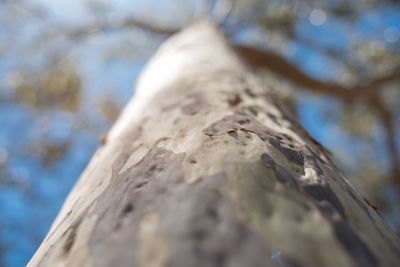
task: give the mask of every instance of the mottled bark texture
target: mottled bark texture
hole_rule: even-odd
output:
[[[225,39],[207,22],[201,21],[174,36],[163,45],[148,65],[138,82],[136,94],[110,132],[104,145],[99,149],[66,201],[48,235],[28,266],[82,266],[205,267],[326,266],[400,266],[399,238],[386,224],[381,217],[340,173],[332,163],[326,150],[283,110],[268,90],[234,53]]]

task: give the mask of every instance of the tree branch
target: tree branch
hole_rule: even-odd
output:
[[[307,90],[317,93],[322,94],[336,96],[342,98],[343,100],[350,101],[357,97],[364,97],[368,94],[370,94],[379,87],[385,83],[396,80],[400,80],[400,69],[399,69],[388,75],[372,81],[365,85],[360,85],[348,88],[337,83],[317,80],[309,76],[303,72],[297,67],[284,58],[272,52],[261,51],[253,48],[239,45],[233,45],[234,49],[246,60],[249,65],[256,67],[265,68],[276,74],[285,78]]]
[[[382,120],[383,126],[385,130],[386,134],[387,142],[387,147],[390,154],[392,170],[392,179],[400,189],[400,159],[399,152],[396,145],[396,137],[395,128],[393,124],[393,117],[391,113],[387,108],[382,101],[381,97],[377,95],[369,97],[369,100],[372,106],[374,106]]]
[[[96,23],[92,25],[87,25],[81,28],[77,29],[72,29],[64,27],[58,27],[56,31],[48,35],[46,39],[55,35],[67,35],[72,38],[77,39],[91,34],[97,32],[105,32],[122,30],[128,28],[137,28],[145,30],[153,33],[165,35],[169,36],[179,31],[181,29],[164,26],[157,25],[143,21],[134,18],[130,18],[125,20],[119,21],[109,21],[101,23]]]

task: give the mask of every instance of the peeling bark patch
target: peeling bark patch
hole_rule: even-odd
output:
[[[160,201],[163,202],[165,197],[169,192],[170,183],[178,184],[183,183],[182,162],[185,154],[175,154],[168,150],[159,147],[157,142],[140,161],[120,174],[118,170],[114,172],[115,177],[113,177],[112,182],[102,195],[99,198],[93,212],[97,214],[101,214],[104,216],[98,222],[93,231],[90,242],[90,248],[93,255],[94,262],[94,266],[127,266],[139,261],[142,257],[136,253],[141,250],[141,242],[138,237],[137,233],[142,217],[150,211],[158,207]],[[113,253],[108,253],[109,247],[113,247]]]
[[[366,266],[376,266],[377,261],[369,250],[367,246],[351,228],[346,221],[346,218],[343,206],[329,185],[325,183],[313,184],[303,184],[299,179],[277,163],[270,157],[266,154],[261,154],[261,160],[270,168],[274,171],[278,181],[290,187],[303,192],[313,200],[322,214],[331,224],[334,230],[335,235],[342,245],[352,258],[357,265],[361,267]]]
[[[323,201],[328,203],[334,207],[336,211],[340,214],[342,218],[346,218],[343,206],[338,199],[333,191],[328,184],[324,183],[313,184],[309,184],[302,182],[298,176],[294,175],[283,167],[278,164],[267,154],[261,154],[261,160],[270,168],[272,168],[275,173],[277,179],[280,183],[285,184],[297,190],[300,190],[310,196],[315,201],[318,203]]]
[[[268,127],[265,126],[242,110],[238,110],[233,115],[227,116],[211,125],[203,130],[203,134],[210,136],[217,136],[229,133],[232,137],[237,135],[233,134],[239,130],[251,132],[255,134],[263,141],[271,145],[281,153],[287,160],[300,166],[314,169],[319,175],[323,175],[323,171],[318,165],[315,158],[317,158],[321,163],[325,163],[320,157],[311,151],[307,146],[299,144],[298,142],[291,137],[285,134],[281,134]]]
[[[304,159],[305,153],[300,150],[296,150],[292,143],[279,141],[278,137],[277,139],[271,138],[270,140],[270,144],[276,148],[279,151],[290,161],[297,164],[297,165],[304,166]]]
[[[226,134],[227,133],[232,136],[239,130],[249,131],[257,135],[263,141],[271,145],[283,155],[288,161],[306,169],[311,169],[316,172],[307,174],[312,177],[305,177],[293,174],[282,166],[278,164],[267,154],[262,154],[261,159],[268,167],[273,169],[279,182],[287,185],[308,195],[317,203],[324,201],[330,203],[342,218],[346,218],[343,206],[333,191],[325,180],[323,171],[318,164],[315,156],[309,148],[296,142],[293,138],[285,134],[281,134],[263,125],[242,110],[238,110],[233,115],[227,116],[211,125],[207,128],[203,130],[203,133],[210,136]]]
[[[183,167],[184,153],[176,154],[164,148],[158,147],[156,143],[143,158],[136,164],[120,174],[116,171],[111,184],[99,198],[92,212],[103,215],[94,228],[89,245],[93,260],[93,266],[126,266],[136,265],[140,262],[143,266],[151,264],[152,253],[157,253],[156,247],[163,248],[163,255],[157,264],[162,262],[171,266],[215,267],[226,266],[258,266],[263,267],[271,261],[268,257],[269,253],[262,238],[248,228],[246,224],[238,219],[235,209],[228,197],[223,194],[226,179],[226,175],[222,173],[200,178],[196,183],[190,184],[186,183],[184,179]],[[157,216],[157,228],[150,230],[154,240],[147,242],[139,232],[143,232],[143,221],[150,214],[158,214],[151,217]],[[143,184],[138,191],[137,184]],[[165,252],[165,245],[168,249],[168,256]],[[113,248],[113,253],[109,253],[109,248]],[[161,259],[168,259],[167,263]]]
[[[146,185],[148,182],[146,179],[145,181],[141,181],[137,183],[134,187],[135,189],[139,189]]]
[[[280,183],[285,184],[293,188],[298,190],[300,189],[296,179],[295,176],[283,167],[278,164],[276,164],[274,160],[270,158],[268,154],[262,154],[261,157],[262,161],[267,164],[268,167],[273,169],[275,173],[277,179]]]

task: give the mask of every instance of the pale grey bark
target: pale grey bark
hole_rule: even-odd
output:
[[[324,148],[308,135],[300,125],[284,112],[257,77],[250,72],[229,47],[228,43],[208,22],[202,21],[191,26],[165,43],[147,66],[137,85],[137,93],[109,134],[105,145],[99,149],[69,196],[46,238],[28,266],[172,266],[176,267],[215,266],[249,267],[254,266],[397,266],[400,261],[400,245],[398,236],[390,229],[379,215],[336,169]],[[272,257],[276,251],[280,251],[279,257]]]

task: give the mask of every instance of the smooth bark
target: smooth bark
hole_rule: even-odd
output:
[[[400,243],[398,237],[375,211],[336,168],[330,159],[329,153],[286,113],[257,77],[242,62],[217,30],[207,22],[202,21],[177,34],[165,43],[149,63],[138,82],[135,96],[128,105],[70,194],[49,233],[28,266],[175,266],[179,267],[212,266],[287,266],[397,266],[400,261]]]

